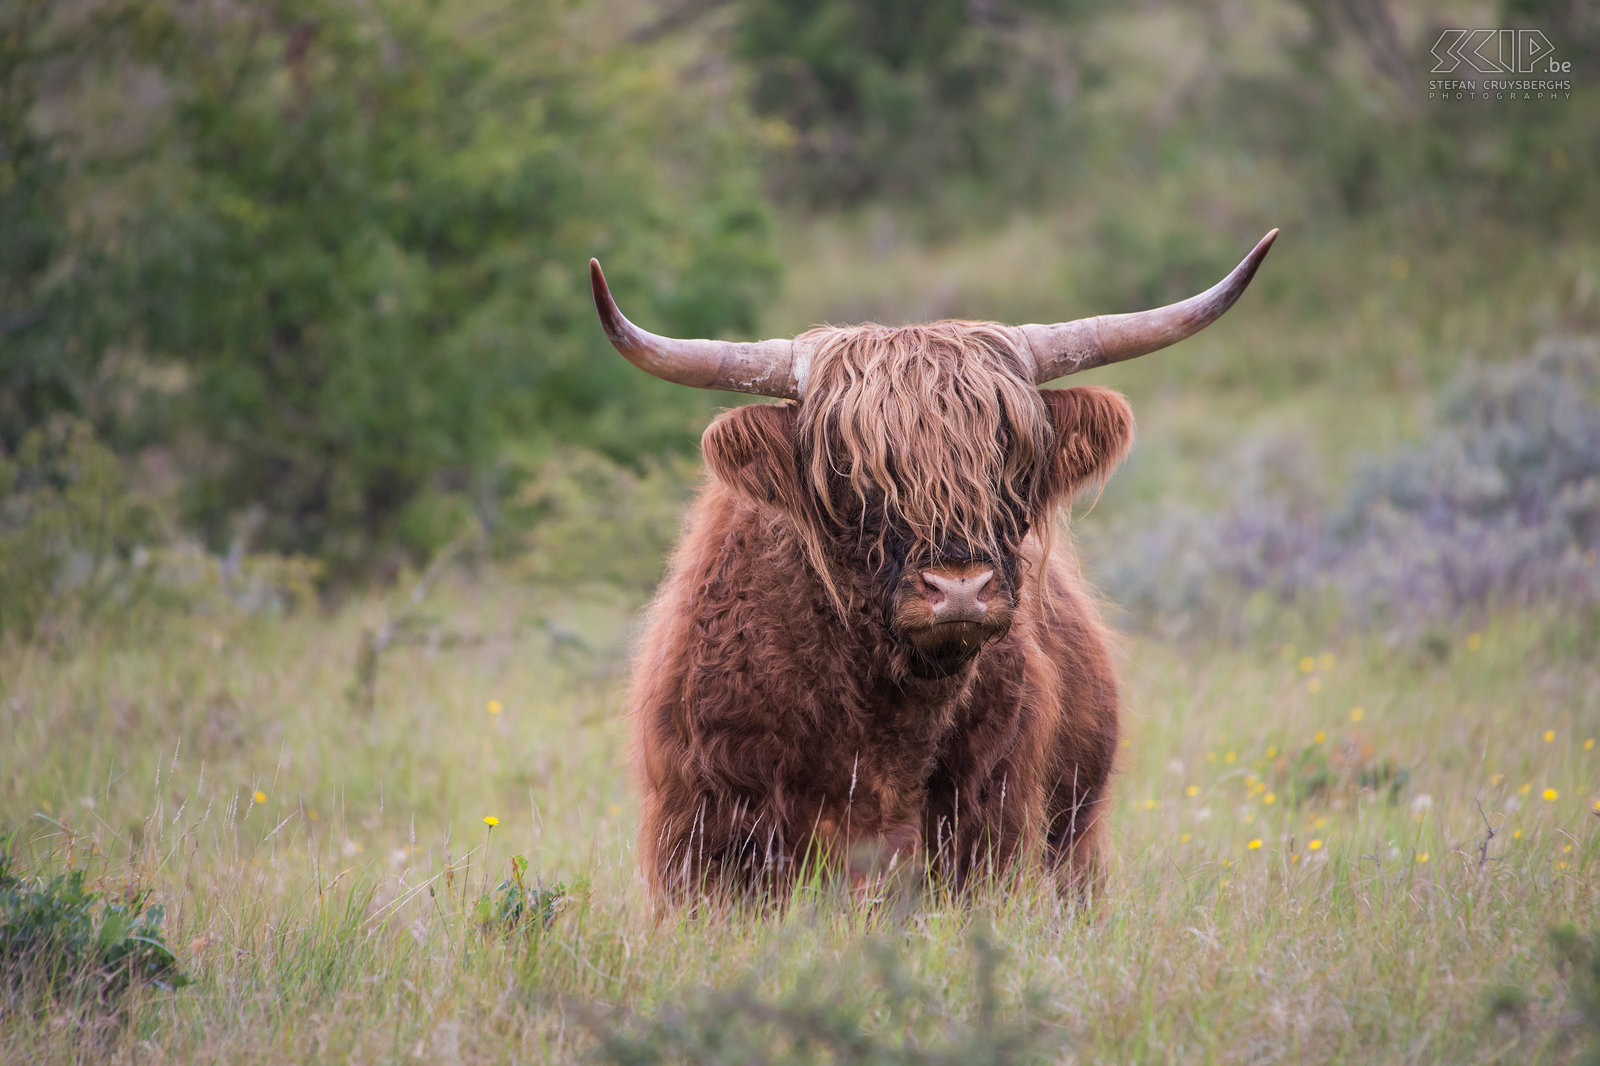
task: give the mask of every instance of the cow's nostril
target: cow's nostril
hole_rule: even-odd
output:
[[[989,598],[987,588],[993,576],[993,569],[988,569],[975,573],[957,576],[941,574],[933,571],[923,571],[922,576],[927,588],[925,597],[936,621],[980,621],[986,612]]]

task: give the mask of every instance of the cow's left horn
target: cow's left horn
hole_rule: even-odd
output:
[[[1034,361],[1036,383],[1042,384],[1058,377],[1140,356],[1164,348],[1195,334],[1227,311],[1244,291],[1279,232],[1273,228],[1226,278],[1201,294],[1167,306],[1141,312],[1100,316],[1047,325],[1030,324],[1012,328]]]
[[[731,391],[799,400],[804,393],[810,362],[810,346],[786,339],[749,342],[674,339],[653,334],[634,326],[620,311],[612,297],[598,260],[591,258],[590,267],[594,299],[606,335],[618,352],[639,368],[663,380],[693,387]]]

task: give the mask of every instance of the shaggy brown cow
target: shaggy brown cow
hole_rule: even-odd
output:
[[[635,365],[670,382],[785,398],[788,402],[727,410],[707,428],[702,446],[711,477],[687,515],[685,533],[650,612],[633,679],[631,706],[643,795],[641,859],[656,896],[684,901],[711,892],[783,889],[809,860],[862,877],[871,868],[918,859],[955,886],[1022,856],[1040,855],[1064,887],[1088,888],[1102,866],[1106,792],[1118,739],[1119,697],[1107,633],[1054,515],[1076,489],[1102,482],[1132,444],[1133,418],[1121,395],[1101,388],[1039,389],[1051,378],[1156,350],[1191,335],[1226,311],[1242,292],[1277,234],[1275,229],[1218,286],[1186,301],[1148,312],[1021,327],[953,321],[910,327],[820,328],[790,340],[743,343],[668,339],[637,329],[616,308],[597,262],[590,261],[595,300],[610,341]]]

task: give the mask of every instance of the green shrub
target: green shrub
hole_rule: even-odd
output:
[[[876,196],[929,195],[960,183],[983,181],[992,193],[1026,191],[1062,164],[1069,122],[1052,83],[1061,77],[1059,57],[1032,55],[1027,42],[1045,35],[1058,50],[1072,41],[1059,25],[1077,4],[1053,0],[1021,0],[979,5],[960,0],[907,4],[892,1],[811,3],[795,0],[747,0],[741,6],[736,52],[754,68],[753,107],[783,122],[792,138],[776,172],[778,187],[794,199],[813,204],[849,203]]]
[[[111,606],[133,601],[147,588],[152,572],[148,548],[159,538],[159,525],[154,507],[130,487],[119,461],[80,420],[58,419],[25,434],[15,455],[8,456],[0,447],[0,634],[15,634],[27,640],[40,629],[75,625]]]
[[[50,0],[9,0],[0,7],[0,425],[0,453],[21,448],[23,436],[60,413],[83,413],[88,384],[98,363],[105,306],[97,270],[101,257],[75,240],[68,160],[58,138],[43,133],[33,114],[54,64],[83,45],[53,32]]]
[[[559,911],[571,898],[566,885],[560,882],[547,886],[540,881],[529,882],[527,878],[528,862],[521,854],[509,858],[511,875],[492,891],[483,893],[474,904],[472,916],[484,933],[510,934],[519,930],[541,931],[549,927]]]
[[[422,561],[458,533],[439,507],[420,519],[413,506],[425,493],[454,492],[492,510],[488,470],[507,436],[611,430],[614,450],[687,444],[675,412],[705,401],[656,388],[608,351],[593,317],[584,260],[612,246],[630,249],[615,273],[622,289],[646,266],[662,267],[665,241],[688,247],[673,264],[695,293],[716,289],[721,300],[680,299],[674,284],[659,285],[641,308],[658,328],[698,333],[753,326],[753,302],[769,273],[763,212],[732,178],[705,183],[695,212],[662,205],[646,144],[629,143],[600,106],[604,86],[562,51],[554,13],[540,5],[522,26],[540,61],[536,74],[514,76],[475,43],[410,5],[275,0],[238,9],[218,27],[195,27],[173,47],[176,135],[189,168],[145,221],[139,255],[141,319],[154,353],[186,365],[193,377],[178,416],[208,443],[188,484],[188,512],[214,548],[226,542],[237,514],[252,512],[260,546],[328,558],[331,575],[389,565],[394,551]]]
[[[659,580],[679,531],[682,511],[694,479],[695,465],[685,459],[651,460],[636,468],[622,465],[592,451],[565,447],[521,467],[520,483],[507,505],[508,527],[514,531],[516,564],[522,575],[536,581],[560,584],[609,584],[634,593],[648,593]]]
[[[644,1018],[591,1015],[589,1022],[599,1039],[598,1060],[620,1066],[666,1063],[725,1064],[853,1064],[857,1066],[985,1066],[1050,1060],[1057,1034],[1039,1018],[1039,1004],[1028,997],[1017,1017],[1002,1016],[997,977],[1004,953],[981,934],[973,939],[974,1017],[965,1020],[949,1016],[949,990],[910,973],[895,951],[885,944],[860,961],[867,972],[857,973],[849,965],[819,968],[787,993],[774,997],[760,991],[752,978],[669,1005]]]
[[[193,540],[176,535],[158,500],[134,487],[122,461],[94,435],[86,421],[62,416],[28,432],[14,455],[0,449],[0,636],[60,643],[96,623],[135,616],[143,620],[174,613],[219,615],[285,611],[314,601],[322,563],[307,557],[243,552],[237,540],[226,555],[211,554]]]
[[[73,870],[48,878],[14,874],[9,855],[0,852],[0,972],[8,1007],[62,997],[109,1007],[131,987],[145,983],[170,990],[188,983],[162,936],[163,908],[149,905],[143,891],[129,891],[116,900],[85,884],[84,870]]]
[[[216,553],[243,546],[327,560],[324,578],[345,583],[424,561],[474,522],[492,523],[499,500],[494,474],[508,441],[568,441],[622,455],[691,449],[713,398],[648,379],[611,352],[594,317],[585,267],[589,255],[608,256],[614,284],[633,312],[657,330],[687,334],[748,333],[778,271],[749,152],[733,151],[742,113],[709,128],[662,121],[696,85],[641,86],[636,66],[585,53],[565,30],[563,4],[510,5],[481,21],[442,5],[286,0],[218,7],[168,0],[60,5],[28,0],[0,14],[0,230],[0,448],[10,448],[60,410],[91,418],[99,437],[124,455],[153,449],[176,475],[184,525]]]

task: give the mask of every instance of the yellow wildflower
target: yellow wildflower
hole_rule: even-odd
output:
[[[253,800],[255,804],[264,804],[267,800],[267,796],[264,791],[256,790],[253,795]]]
[[[484,816],[483,823],[491,829],[498,825],[498,818],[492,815]]]
[[[1319,851],[1323,846],[1323,841],[1320,839],[1312,839],[1308,844],[1308,851]]]
[[[1528,795],[1531,791],[1531,783],[1525,783],[1519,787],[1519,793],[1522,795]]]
[[[1426,863],[1429,859],[1429,854],[1426,852],[1421,852],[1417,854],[1417,863]]]
[[[1275,803],[1276,797],[1274,792],[1268,792],[1263,798],[1263,803],[1270,805]]]
[[[1186,788],[1186,795],[1191,798],[1198,796],[1200,791],[1199,787],[1195,785],[1191,785]]]
[[[1145,810],[1152,810],[1156,808],[1157,804],[1153,799],[1147,799],[1143,806]]]
[[[1247,844],[1248,850],[1257,850],[1262,847],[1263,841],[1259,838],[1254,838]]]
[[[1276,746],[1270,746],[1266,751],[1266,758],[1271,759],[1276,757],[1278,750]]]
[[[1320,657],[1319,664],[1322,671],[1326,672],[1332,670],[1335,663],[1335,656],[1331,653],[1323,653]]]
[[[1191,840],[1193,836],[1189,833],[1184,833],[1180,835],[1179,842],[1181,844],[1188,844]]]
[[[1358,706],[1351,709],[1349,713],[1349,717],[1352,722],[1359,722],[1363,720],[1365,712],[1363,707]]]
[[[1234,751],[1229,751],[1224,755],[1224,760],[1226,763],[1231,764],[1235,762],[1238,754]]]
[[[1513,841],[1521,838],[1522,834],[1521,828],[1514,830],[1512,837]]]
[[[1595,741],[1594,738],[1589,738],[1584,741],[1583,747],[1585,751],[1592,751],[1595,745]]]
[[[1546,788],[1542,793],[1542,798],[1547,802],[1554,802],[1559,798],[1559,794],[1557,790],[1553,788]]]
[[[1313,736],[1314,743],[1318,745],[1323,744],[1326,740],[1326,735],[1324,731],[1319,731]]]
[[[1467,637],[1466,646],[1469,651],[1476,651],[1481,647],[1482,641],[1482,637],[1480,633],[1474,632]]]
[[[491,715],[499,715],[503,710],[503,705],[498,699],[489,699],[486,706],[487,712]]]
[[[1300,671],[1307,674],[1312,673],[1316,667],[1316,662],[1314,658],[1310,656],[1305,656],[1300,659],[1299,664]]]
[[[1552,743],[1555,738],[1555,731],[1547,729],[1543,734],[1542,740],[1543,739],[1545,743]]]

